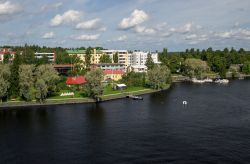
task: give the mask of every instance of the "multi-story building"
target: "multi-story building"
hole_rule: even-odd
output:
[[[91,53],[91,64],[98,64],[100,62],[100,58],[102,55],[103,54],[101,50],[99,50],[93,49]],[[67,50],[67,52],[69,55],[70,56],[76,55],[76,56],[80,58],[80,59],[84,64],[86,55],[86,50]]]
[[[86,62],[85,61],[86,50],[67,50],[68,55],[70,56],[74,56],[74,55],[78,57],[82,62]]]
[[[15,57],[16,52],[12,51],[12,49],[10,48],[0,48],[0,63],[3,63],[4,59],[6,56],[7,55],[11,55],[9,56],[10,62],[11,60],[12,62]]]
[[[112,60],[113,63],[114,61],[114,55],[117,54],[118,56],[118,63],[120,64],[124,64],[126,67],[130,65],[129,56],[129,54],[127,50],[102,50],[103,54],[109,55]]]
[[[36,52],[35,54],[35,58],[40,59],[42,59],[45,55],[47,57],[49,62],[55,62],[56,58],[56,54],[53,52]]]
[[[114,63],[101,63],[99,64],[93,64],[91,65],[91,69],[94,69],[99,68],[103,70],[121,70],[125,72],[126,70],[126,66],[124,64]]]

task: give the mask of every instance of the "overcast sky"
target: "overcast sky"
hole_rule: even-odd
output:
[[[36,0],[0,0],[0,19],[1,23],[0,30],[0,45],[23,45],[24,43],[51,46],[73,47],[86,46],[100,46],[111,49],[126,49],[133,50],[137,49],[146,50],[161,50],[165,47],[172,51],[184,50],[192,47],[201,49],[211,47],[215,49],[222,49],[226,47],[244,48],[250,50],[250,0],[71,0],[44,0],[40,1]]]

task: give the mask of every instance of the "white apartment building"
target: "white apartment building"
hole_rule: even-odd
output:
[[[134,51],[131,58],[132,60],[132,64],[130,65],[145,65],[148,57],[148,54],[151,54],[151,58],[152,58],[154,63],[157,64],[161,63],[158,60],[158,53],[154,53],[141,51]]]
[[[55,62],[56,55],[55,54],[55,53],[40,52],[36,52],[35,54],[35,58],[40,59],[44,58],[43,57],[43,56],[47,56],[50,63],[51,62]]]

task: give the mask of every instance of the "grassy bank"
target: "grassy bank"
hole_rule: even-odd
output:
[[[85,97],[80,97],[79,95],[84,96],[82,93],[82,95],[78,93],[77,95],[79,96],[73,98],[71,97],[61,97],[57,95],[49,98],[49,100],[48,98],[44,104],[42,104],[38,103],[34,100],[30,102],[18,101],[10,101],[0,104],[0,108],[9,107],[28,106],[52,105],[69,104],[89,103],[93,103],[95,102],[93,99]],[[125,90],[119,90],[113,91],[112,88],[107,87],[104,91],[104,95],[102,96],[101,97],[102,101],[107,101],[116,99],[125,98],[126,96],[131,94],[136,95],[140,95],[152,93],[160,91],[161,90],[155,90],[143,87],[130,87]],[[171,85],[167,85],[164,89],[165,90],[169,88],[170,86]]]

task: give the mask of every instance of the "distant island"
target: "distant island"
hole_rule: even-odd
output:
[[[185,80],[194,78],[200,80],[210,78],[241,78],[250,74],[250,52],[246,51],[242,48],[238,50],[225,48],[224,50],[214,50],[210,48],[202,50],[192,48],[182,52],[169,52],[166,48],[161,52],[118,50],[108,50],[101,47],[84,47],[68,49],[59,47],[53,48],[34,45],[26,45],[24,46],[4,46],[0,48],[0,106],[6,106],[28,104],[35,104],[72,103],[93,102],[101,100],[107,100],[126,97],[126,95],[135,95],[149,93],[169,88],[173,81]]]

